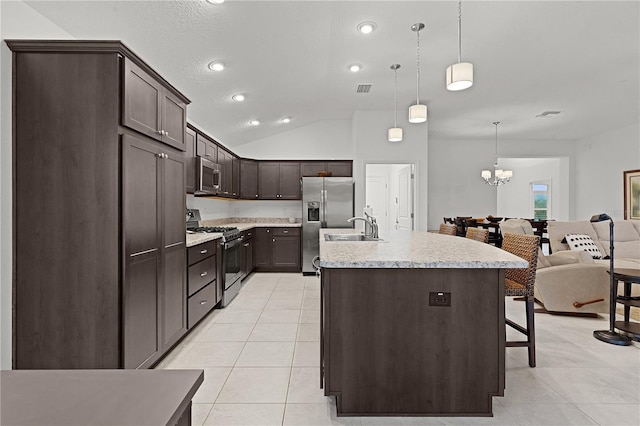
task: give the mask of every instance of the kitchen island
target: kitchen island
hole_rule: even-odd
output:
[[[492,396],[503,396],[505,384],[504,268],[527,267],[526,261],[492,246],[468,239],[424,232],[400,232],[385,236],[386,241],[325,241],[324,234],[355,233],[352,229],[322,229],[320,235],[320,263],[322,275],[321,314],[321,383],[327,396],[336,395],[338,416],[492,416]]]

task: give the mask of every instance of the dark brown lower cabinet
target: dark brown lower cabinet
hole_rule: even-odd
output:
[[[243,241],[242,256],[242,279],[249,275],[255,268],[254,253],[254,242],[255,228],[251,228],[242,232]]]
[[[220,245],[214,240],[187,248],[188,280],[187,302],[188,308],[188,318],[187,325],[190,330],[193,327],[210,312],[222,297],[220,273],[221,269],[219,264],[221,256],[218,252]]]
[[[297,272],[301,271],[300,227],[273,227],[271,228],[256,228],[256,234],[254,254],[255,254],[255,270],[265,272]]]
[[[125,238],[124,254],[125,258],[123,292],[124,368],[136,368],[150,366],[186,333],[186,273],[185,238],[179,223],[183,222],[185,197],[184,187],[185,169],[183,156],[172,152],[158,144],[128,135],[123,136],[123,222]]]

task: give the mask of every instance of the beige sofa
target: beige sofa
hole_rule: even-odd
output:
[[[546,310],[551,313],[590,314],[609,313],[609,277],[606,268],[594,262],[590,255],[586,252],[564,251],[554,251],[553,254],[544,257],[540,251],[535,283],[534,292],[536,300],[543,305]],[[501,233],[516,233],[533,234],[530,223],[525,220],[514,219],[501,223]],[[599,299],[603,299],[598,302],[592,302]]]
[[[566,234],[585,234],[590,236],[600,251],[605,256],[610,256],[609,229],[609,221],[598,222],[580,221],[549,221],[547,226],[551,248],[553,253],[569,250],[569,246],[562,242]],[[625,268],[640,269],[640,220],[620,220],[614,222],[614,268]],[[601,259],[594,262],[609,268],[609,259]]]

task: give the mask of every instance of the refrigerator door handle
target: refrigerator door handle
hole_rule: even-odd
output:
[[[321,214],[322,214],[321,221],[321,227],[326,229],[327,225],[327,220],[326,216],[327,214],[327,190],[322,190],[321,193],[321,201],[322,205]]]

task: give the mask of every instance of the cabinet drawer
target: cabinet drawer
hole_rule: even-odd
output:
[[[188,248],[188,266],[192,265],[208,257],[216,254],[216,248],[217,240],[207,242],[199,245]]]
[[[212,281],[216,278],[216,256],[212,256],[188,267],[188,296],[190,296]]]
[[[215,283],[212,283],[203,288],[188,299],[188,311],[187,315],[188,319],[188,328],[190,329],[214,307],[216,303],[216,288]]]
[[[255,234],[255,228],[253,228],[243,231],[242,232],[243,239],[246,241],[253,239],[253,237]]]
[[[300,228],[296,227],[289,228],[281,227],[275,227],[277,228],[272,228],[272,235],[275,236],[299,236],[300,234]]]

